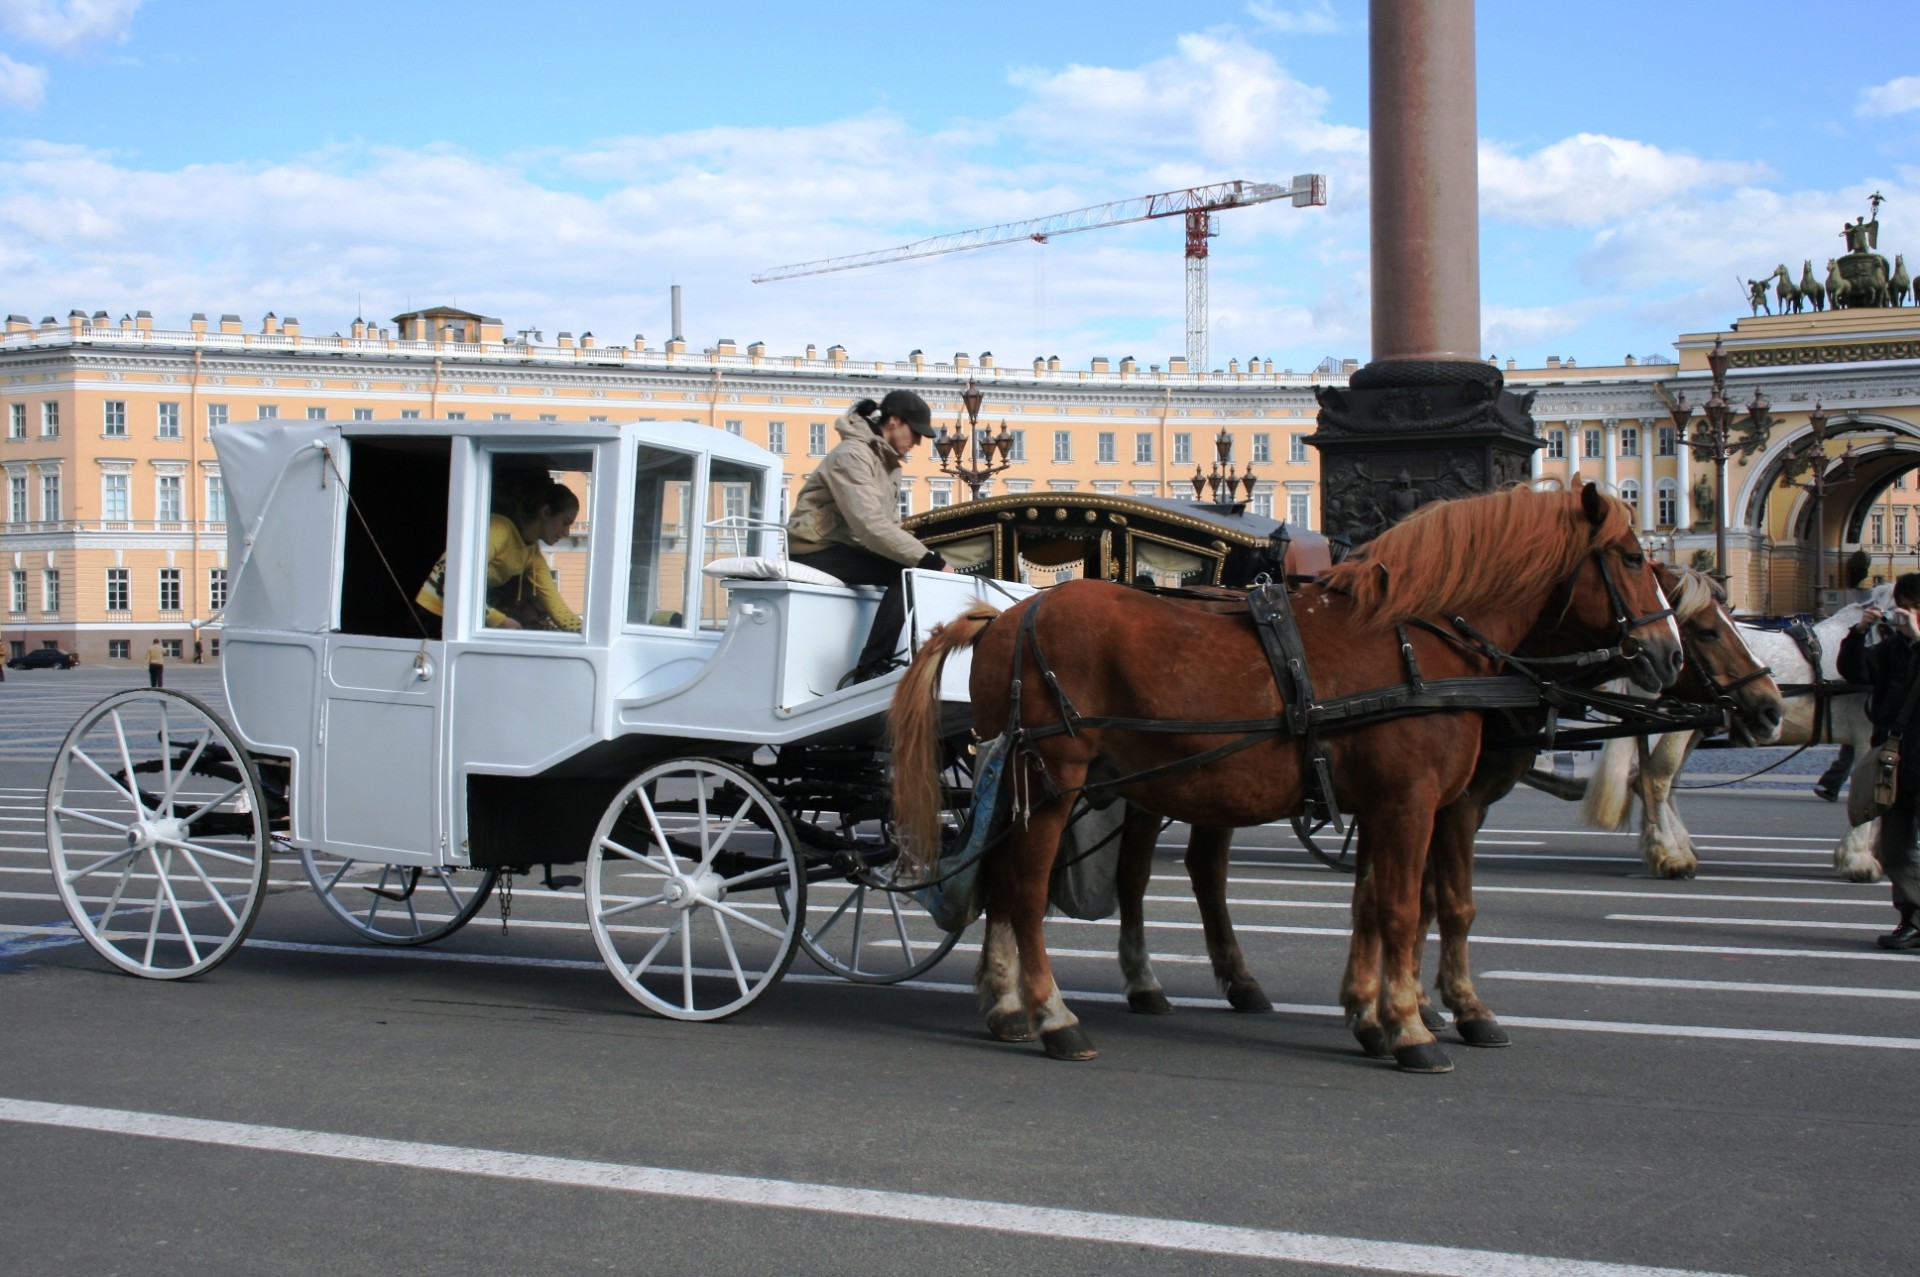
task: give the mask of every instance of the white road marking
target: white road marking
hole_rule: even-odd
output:
[[[1621,890],[1548,887],[1521,887],[1474,884],[1474,895],[1491,894],[1541,895],[1556,897],[1589,897],[1742,903],[1830,905],[1886,908],[1885,898],[1852,899],[1741,894],[1698,893],[1682,888],[1667,890]],[[1227,884],[1243,886],[1335,887],[1350,890],[1353,880],[1337,881],[1298,879],[1265,879],[1228,877]],[[1228,901],[1229,905],[1294,904],[1309,907],[1306,902],[1235,898]],[[1151,881],[1187,884],[1185,876],[1157,875]],[[1164,902],[1190,900],[1190,896],[1147,896],[1144,900]],[[1732,878],[1717,881],[1746,882],[1764,880]],[[1797,884],[1799,880],[1772,880]],[[1345,901],[1336,907],[1346,907]]]
[[[1707,1277],[1681,1270],[1333,1236],[756,1177],[728,1175],[129,1111],[0,1098],[0,1121],[449,1173],[468,1176],[870,1219],[907,1222],[1096,1243],[1402,1273],[1477,1277]]]
[[[1682,979],[1655,977],[1633,977],[1592,974],[1508,971],[1475,972],[1475,981],[1490,979],[1586,985],[1601,987],[1616,986],[1723,992],[1901,1000],[1920,1000],[1920,990]]]
[[[1888,923],[1846,922],[1775,919],[1757,919],[1715,916],[1664,915],[1638,914],[1607,914],[1604,919],[1612,921],[1655,922],[1695,925],[1723,925],[1796,929],[1885,931],[1892,925]]]

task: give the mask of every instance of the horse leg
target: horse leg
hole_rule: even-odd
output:
[[[1430,848],[1427,871],[1423,879],[1422,894],[1422,914],[1419,938],[1416,943],[1415,960],[1416,969],[1423,969],[1426,936],[1432,931],[1438,912],[1432,855]],[[1437,1032],[1446,1026],[1445,1017],[1434,1008],[1423,983],[1420,993],[1419,1013],[1422,1021],[1428,1029]]]
[[[1669,733],[1660,737],[1643,763],[1638,783],[1642,806],[1641,854],[1648,871],[1656,877],[1690,879],[1697,873],[1698,859],[1688,832],[1672,803],[1673,784],[1698,737],[1696,733]]]
[[[1120,916],[1118,956],[1125,983],[1129,1008],[1136,1013],[1166,1015],[1173,1010],[1151,966],[1144,934],[1144,897],[1150,882],[1161,818],[1136,808],[1131,811],[1122,827],[1116,882]]]
[[[1391,1058],[1386,1036],[1378,1017],[1380,982],[1380,953],[1379,938],[1372,925],[1374,880],[1363,842],[1357,853],[1356,876],[1351,903],[1351,934],[1348,960],[1343,975],[1340,996],[1349,1029],[1369,1057],[1379,1059]]]
[[[1030,1041],[1033,1035],[1029,1019],[1020,999],[1018,984],[1020,967],[1012,930],[1004,916],[991,907],[987,910],[985,934],[975,980],[981,1006],[986,1010],[986,1022],[989,1033],[998,1040],[1013,1042]]]
[[[1402,1070],[1416,1072],[1445,1072],[1454,1067],[1418,1014],[1420,979],[1416,963],[1426,851],[1433,837],[1435,808],[1405,798],[1370,809],[1358,833],[1371,867],[1370,916],[1365,920],[1379,940],[1377,1015],[1389,1049]]]
[[[1878,821],[1871,821],[1863,825],[1850,827],[1835,849],[1834,864],[1836,874],[1844,880],[1859,882],[1876,882],[1881,876],[1881,867],[1877,855]],[[1833,739],[1852,742],[1857,757],[1865,757],[1871,748],[1871,725],[1866,719],[1863,696],[1836,698],[1831,704]]]
[[[1017,983],[1028,1025],[1036,1029],[1049,1057],[1084,1061],[1097,1053],[1073,1014],[1066,1006],[1054,981],[1044,939],[1043,923],[1049,902],[1050,874],[1069,813],[1069,801],[1057,797],[1038,806],[1016,832],[996,865],[995,885],[1017,945],[1019,968]],[[1055,783],[1070,792],[1080,787],[1086,766],[1057,765],[1053,772]]]
[[[1471,975],[1467,938],[1477,914],[1472,892],[1474,838],[1485,811],[1471,792],[1436,814],[1426,871],[1426,892],[1439,922],[1440,956],[1437,986],[1446,1005],[1454,1012],[1456,1028],[1463,1042],[1472,1046],[1500,1048],[1512,1041],[1491,1010],[1478,996]],[[1440,1028],[1423,1013],[1422,1021],[1429,1030]],[[1426,927],[1424,919],[1418,940],[1424,941]]]
[[[1227,865],[1233,832],[1231,828],[1193,827],[1185,864],[1201,917],[1206,945],[1216,982],[1234,1010],[1244,1012],[1271,1012],[1273,1006],[1247,967],[1231,923],[1227,905]]]

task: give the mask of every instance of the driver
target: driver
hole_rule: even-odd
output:
[[[792,560],[833,575],[848,584],[885,586],[869,636],[854,668],[839,683],[842,688],[878,677],[895,667],[894,654],[904,619],[902,568],[953,571],[943,558],[903,529],[900,522],[897,471],[920,439],[934,437],[929,406],[916,392],[902,389],[889,392],[883,400],[860,399],[834,425],[842,441],[830,451],[801,487],[786,526]]]

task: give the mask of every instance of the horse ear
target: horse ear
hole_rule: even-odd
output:
[[[1584,512],[1592,524],[1599,526],[1604,522],[1607,513],[1605,503],[1597,485],[1589,482],[1584,484],[1581,489],[1581,500]]]

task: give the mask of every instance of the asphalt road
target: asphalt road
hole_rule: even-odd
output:
[[[40,805],[49,762],[72,718],[139,670],[10,674],[0,695],[0,1247],[7,1272],[180,1273],[1070,1273],[1409,1272],[1883,1274],[1911,1270],[1920,959],[1877,952],[1871,939],[1893,921],[1884,886],[1840,884],[1829,872],[1839,812],[1805,794],[1805,777],[1767,790],[1698,792],[1685,807],[1702,848],[1702,877],[1676,884],[1640,875],[1632,837],[1574,829],[1570,806],[1524,790],[1495,810],[1479,844],[1475,961],[1481,989],[1516,1039],[1506,1051],[1453,1046],[1454,1074],[1412,1077],[1361,1056],[1334,1014],[1349,883],[1308,859],[1284,830],[1249,831],[1236,854],[1232,897],[1248,957],[1280,1011],[1234,1015],[1214,994],[1172,830],[1151,895],[1149,937],[1175,1016],[1129,1015],[1119,994],[1111,924],[1051,922],[1062,986],[1102,1054],[1073,1065],[986,1038],[968,986],[976,932],[918,987],[854,987],[797,963],[785,982],[743,1016],[721,1024],[679,1024],[647,1016],[598,965],[578,895],[521,885],[505,936],[495,908],[435,947],[401,952],[362,944],[330,918],[287,861],[248,946],[206,977],[172,984],[128,978],[65,933],[46,867]],[[218,700],[212,670],[175,670],[173,683]]]

